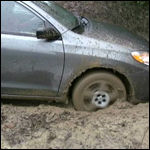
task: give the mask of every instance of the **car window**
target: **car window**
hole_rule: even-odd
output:
[[[22,7],[19,7],[21,6],[16,4],[14,7],[13,12],[17,14],[18,13],[22,14],[26,14],[31,15],[29,11],[26,9],[22,9]]]
[[[18,2],[8,1],[1,1],[1,32],[4,33],[19,34],[24,35],[28,35],[35,36],[36,34],[36,30],[41,27],[44,27],[45,25],[43,20],[35,15],[35,14],[23,6],[17,3]]]
[[[46,12],[51,16],[54,18],[63,25],[70,30],[74,29],[75,28],[80,24],[77,18],[78,17],[76,17],[70,12],[65,9],[56,3],[52,1],[31,1]]]

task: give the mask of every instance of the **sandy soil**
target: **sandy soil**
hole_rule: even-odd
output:
[[[41,104],[37,105],[31,104],[26,104],[19,102],[23,105],[17,104],[1,104],[1,148],[4,149],[61,149],[59,148],[66,149],[127,149],[149,149],[149,103],[143,104],[133,105],[127,102],[121,102],[117,101],[115,104],[106,109],[97,111],[93,113],[81,112],[76,112],[71,105],[66,107],[65,105],[59,104],[55,105]]]

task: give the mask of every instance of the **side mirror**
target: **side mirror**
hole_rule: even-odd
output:
[[[36,37],[39,39],[44,39],[55,40],[59,39],[61,35],[60,36],[59,32],[52,28],[39,28],[36,32]]]

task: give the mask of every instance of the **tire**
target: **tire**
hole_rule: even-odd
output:
[[[126,89],[124,85],[120,79],[112,73],[106,72],[91,72],[91,73],[84,75],[78,80],[73,89],[72,99],[73,101],[74,106],[77,111],[85,111],[92,112],[97,110],[101,108],[104,108],[115,102],[117,99],[121,99],[126,100],[127,98]]]

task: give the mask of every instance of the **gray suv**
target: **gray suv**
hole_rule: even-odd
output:
[[[94,21],[80,16],[75,16],[54,2],[50,1],[1,1],[1,97],[7,99],[31,99],[64,102],[72,100],[76,110],[83,111],[95,111],[107,107],[115,102],[116,100],[129,101],[136,103],[149,101],[149,42],[125,29],[101,22]]]

